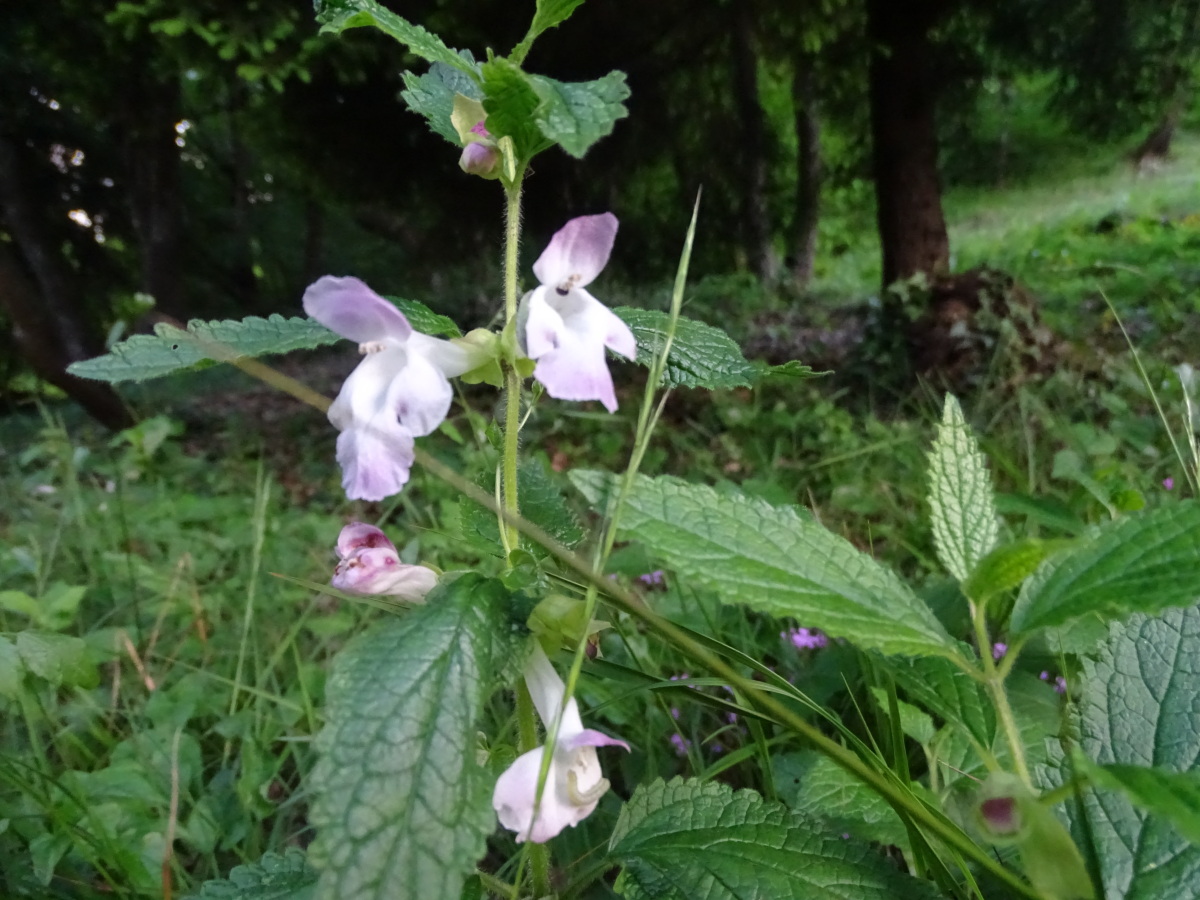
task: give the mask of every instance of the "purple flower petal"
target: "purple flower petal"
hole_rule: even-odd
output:
[[[353,522],[344,526],[339,535],[336,547],[339,558],[345,559],[351,556],[357,551],[365,549],[385,548],[395,551],[395,547],[382,530],[374,526],[360,522]]]
[[[453,397],[453,390],[444,373],[423,356],[415,353],[408,353],[406,363],[392,381],[387,392],[387,404],[397,415],[402,426],[410,430],[414,436],[425,436],[437,429],[448,413]]]
[[[468,144],[464,147],[459,160],[460,169],[465,173],[487,177],[495,174],[500,162],[500,153],[496,147],[485,143],[474,142]]]
[[[571,220],[556,233],[533,267],[535,274],[542,285],[569,290],[586,285],[593,281],[608,261],[618,227],[618,220],[610,212],[598,215],[578,217]]]
[[[338,565],[331,583],[335,588],[351,593],[370,595],[391,595],[415,602],[422,600],[437,584],[437,574],[427,567],[402,563],[394,549],[388,548],[361,549]]]
[[[412,332],[411,326],[403,314],[392,304],[377,294],[358,278],[348,277],[324,276],[307,288],[303,298],[303,305],[307,314],[339,335],[361,344],[389,340],[404,343]]]
[[[612,746],[618,746],[630,752],[630,747],[625,741],[611,737],[594,729],[584,729],[576,734],[562,741],[564,746],[572,749],[585,746],[593,747]]]

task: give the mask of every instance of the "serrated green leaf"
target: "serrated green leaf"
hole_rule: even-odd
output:
[[[516,65],[506,59],[493,59],[483,64],[481,70],[483,77],[483,102],[487,115],[486,126],[495,140],[507,136],[513,141],[517,158],[524,163],[551,144],[539,129],[535,121],[535,113],[541,101],[534,89],[532,79]]]
[[[664,384],[668,387],[704,387],[712,389],[752,386],[759,377],[759,369],[744,357],[739,347],[724,331],[701,322],[680,316],[678,322],[664,376]],[[632,329],[637,342],[637,363],[648,366],[664,347],[669,316],[663,311],[619,307],[612,310]]]
[[[476,763],[476,720],[498,667],[515,654],[506,637],[511,632],[504,614],[509,595],[501,583],[469,572],[429,593],[427,604],[400,618],[390,618],[347,646],[335,661],[327,688],[327,724],[315,743],[320,757],[311,777],[313,800],[310,816],[319,833],[310,855],[321,874],[316,896],[322,900],[405,900],[458,896],[464,880],[484,852],[486,839],[496,826],[490,800],[492,778]]]
[[[23,631],[17,634],[15,646],[26,669],[31,673],[55,686],[93,688],[99,683],[98,670],[88,659],[87,646],[82,639],[72,636],[32,631]]]
[[[530,29],[530,37],[536,37],[547,30],[560,24],[572,15],[575,11],[585,0],[537,0],[536,10]]]
[[[957,647],[933,613],[892,571],[790,506],[777,507],[759,499],[738,494],[723,495],[706,486],[689,484],[674,478],[639,476],[622,510],[620,525],[624,538],[638,540],[692,584],[715,591],[724,603],[738,603],[777,616],[786,616],[867,649],[875,649],[887,654],[950,655]],[[614,476],[603,472],[576,470],[569,476],[575,485],[596,508],[605,500]]]
[[[902,700],[896,700],[896,706],[902,732],[920,744],[927,745],[932,741],[937,732],[931,716],[920,708]],[[890,716],[890,705],[889,692],[880,687],[872,687],[871,692],[881,709]]]
[[[413,24],[392,12],[374,0],[316,0],[315,4],[317,20],[322,24],[321,33],[338,34],[350,28],[374,26],[409,48],[409,51],[431,62],[447,64],[470,74],[471,70],[459,52],[450,48],[438,37],[419,25]]]
[[[935,545],[939,559],[948,572],[961,582],[965,582],[975,567],[995,546],[999,530],[994,491],[985,460],[954,396],[947,393],[942,420],[930,454],[930,502]]]
[[[991,747],[996,731],[996,722],[994,708],[981,684],[949,660],[929,657],[918,659],[894,659],[886,661],[887,668],[912,701],[946,721],[956,724],[983,747]]]
[[[772,758],[772,770],[779,799],[791,809],[825,823],[827,832],[848,833],[861,840],[889,845],[906,846],[908,842],[906,829],[888,802],[881,796],[827,757],[814,751],[797,751]]]
[[[522,516],[545,531],[563,545],[573,549],[584,537],[582,526],[568,505],[563,492],[547,470],[545,464],[537,458],[528,457],[520,462],[518,473],[518,492]],[[460,501],[460,518],[464,538],[473,542],[480,541],[490,547],[499,549],[500,541],[497,519],[494,513],[464,496]],[[477,480],[477,485],[490,493],[494,490],[494,475],[488,472]],[[541,555],[548,551],[529,540],[523,540],[522,545],[532,552]]]
[[[0,635],[0,697],[15,699],[20,691],[24,667],[19,653],[15,645],[6,637]]]
[[[1064,541],[1045,541],[1034,538],[1025,538],[997,547],[978,562],[964,586],[964,591],[967,596],[978,602],[1017,588],[1033,573],[1048,555],[1067,546]]]
[[[1148,767],[1176,773],[1200,774],[1200,721],[1195,710],[1200,671],[1200,607],[1168,610],[1158,618],[1136,614],[1126,623],[1112,623],[1108,640],[1100,649],[1096,660],[1084,659],[1081,695],[1077,711],[1080,750],[1099,765]],[[1144,814],[1125,792],[1099,791],[1084,794],[1082,823],[1075,803],[1064,804],[1076,840],[1082,847],[1093,841],[1106,898],[1177,898],[1200,896],[1200,847],[1191,844],[1166,817]],[[1058,788],[1069,776],[1071,767],[1060,751],[1058,765],[1034,768],[1042,788]]]
[[[1169,822],[1194,845],[1200,845],[1200,772],[1175,772],[1151,767],[1114,764],[1098,766],[1082,757],[1087,773],[1095,786],[1111,791],[1121,791],[1140,809]]]
[[[819,831],[814,821],[747,790],[737,792],[719,783],[677,779],[638,788],[621,814],[610,841],[609,854],[624,867],[616,888],[630,900],[779,900],[783,898],[842,898],[846,900],[932,900],[942,895],[928,882],[919,881],[898,869],[867,844]]]
[[[67,371],[79,377],[109,382],[140,381],[160,377],[210,361],[223,361],[281,353],[333,344],[342,338],[313,320],[304,318],[285,318],[276,314],[268,318],[250,317],[240,321],[190,321],[186,331],[161,323],[156,326],[154,335],[136,335],[113,346],[108,354],[72,364]]]
[[[534,76],[529,80],[540,102],[535,112],[535,120],[542,134],[550,141],[559,145],[570,155],[580,159],[595,142],[611,133],[617,120],[629,115],[623,101],[631,95],[623,72],[615,71],[597,80],[580,83],[566,83],[542,76]]]
[[[302,850],[290,846],[283,854],[268,852],[258,862],[237,866],[231,871],[228,879],[207,881],[201,888],[197,896],[203,900],[308,900],[313,896],[318,874],[308,863]]]
[[[436,336],[445,336],[453,338],[461,337],[462,333],[457,325],[451,318],[437,313],[421,302],[392,296],[386,296],[404,315],[413,329],[424,334]]]
[[[1146,513],[1132,515],[1103,527],[1070,550],[1050,559],[1024,586],[1011,616],[1010,631],[1014,637],[1058,625],[1093,612],[1113,618],[1132,612],[1154,613],[1170,607],[1187,605],[1200,596],[1200,503],[1184,501]]]
[[[478,81],[457,68],[441,63],[434,63],[426,74],[420,75],[406,71],[403,76],[405,88],[400,94],[412,111],[424,117],[432,131],[444,138],[456,147],[462,147],[462,142],[451,118],[454,107],[454,97],[460,94],[475,100],[481,100],[483,95]],[[463,60],[478,72],[478,66],[468,51],[460,51]]]

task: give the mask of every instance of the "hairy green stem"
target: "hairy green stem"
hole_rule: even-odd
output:
[[[984,673],[984,682],[990,695],[1009,748],[1016,773],[1030,790],[1034,790],[1032,781],[1026,762],[1023,744],[1004,685],[1004,673],[997,669],[993,656],[986,620],[986,604],[970,601],[976,639]]]
[[[515,516],[519,512],[518,478],[521,378],[512,360],[505,362],[505,395],[504,450],[502,483],[505,512]],[[504,277],[505,315],[505,332],[515,332],[518,306],[518,273],[520,221],[521,180],[519,176],[506,190]],[[510,522],[503,525],[504,545],[509,552],[519,546],[519,534]]]

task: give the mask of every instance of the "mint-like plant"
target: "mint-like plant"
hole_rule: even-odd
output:
[[[392,614],[341,650],[328,677],[325,722],[307,785],[316,837],[306,860],[272,856],[204,889],[202,896],[282,897],[272,886],[319,900],[401,900],[415,898],[582,896],[618,868],[614,888],[627,898],[844,897],[848,898],[1190,896],[1200,892],[1200,791],[1197,787],[1195,604],[1200,591],[1200,506],[1189,500],[1121,518],[1068,541],[1039,540],[1000,518],[987,461],[956,398],[949,397],[929,459],[929,506],[936,557],[951,577],[968,628],[958,629],[898,574],[800,508],[639,470],[672,387],[751,387],[763,378],[811,375],[798,363],[772,369],[750,362],[723,331],[680,315],[697,215],[688,230],[668,312],[608,307],[588,291],[619,244],[616,215],[570,216],[537,259],[524,296],[518,261],[523,186],[533,158],[555,146],[579,159],[626,114],[624,74],[571,84],[525,71],[524,60],[539,35],[564,23],[583,0],[539,0],[526,37],[505,57],[489,50],[481,61],[371,0],[317,0],[323,33],[373,26],[430,64],[405,76],[404,102],[455,148],[464,174],[496,181],[505,195],[502,327],[466,333],[418,301],[387,299],[353,276],[320,278],[303,295],[306,317],[163,325],[71,370],[105,381],[140,380],[219,361],[236,363],[328,411],[347,497],[374,502],[400,493],[417,465],[460,491],[463,534],[496,561],[470,573],[408,564],[382,529],[354,522],[337,537],[333,588],[373,598]],[[596,748],[617,745],[638,755],[636,739],[585,726],[595,716],[578,695],[585,664],[607,624],[601,614],[643,631],[636,643],[684,656],[692,672],[674,685],[631,652],[625,664],[598,662],[590,669],[707,709],[755,735],[750,749],[699,777],[632,784],[605,847],[552,883],[549,843],[593,814],[616,780]],[[870,679],[857,718],[845,720],[730,639],[675,624],[608,571],[617,541],[633,542],[656,566],[646,590],[677,583],[718,603],[805,626],[781,633],[795,652],[852,652]],[[521,458],[521,432],[534,403],[596,401],[613,413],[619,400],[606,349],[648,368],[629,461],[620,474],[576,467],[569,479],[599,521],[588,542],[565,499],[537,461]],[[476,482],[421,448],[453,407],[453,378],[501,389],[497,471]],[[252,358],[331,343],[341,337],[357,343],[364,357],[331,404]],[[0,694],[28,675],[56,683],[85,680],[66,668],[52,636],[0,643]],[[1052,688],[1019,667],[1024,653],[1052,648],[1070,665],[1067,722]],[[757,791],[718,783],[724,767],[758,762]],[[516,689],[512,720],[496,727],[494,696]],[[681,732],[671,742],[684,755],[696,749]]]

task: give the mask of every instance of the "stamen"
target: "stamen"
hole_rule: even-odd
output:
[[[380,352],[386,349],[386,343],[382,341],[373,341],[360,343],[358,348],[360,355],[368,355]]]
[[[572,769],[567,774],[567,788],[568,798],[574,806],[584,806],[598,801],[610,788],[610,783],[608,779],[602,777],[590,789],[581,792],[578,787],[578,773]]]

